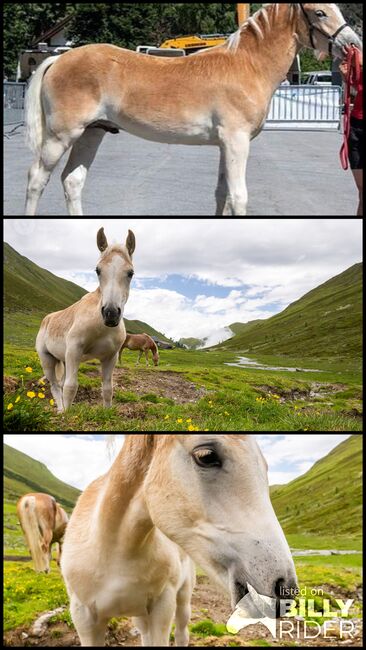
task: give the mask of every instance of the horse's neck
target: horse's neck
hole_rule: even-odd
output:
[[[141,457],[141,462],[136,464],[136,459],[129,458],[130,449],[122,449],[106,478],[106,483],[100,509],[102,521],[101,531],[107,529],[109,533],[110,542],[122,545],[121,552],[129,553],[141,548],[150,539],[155,527],[152,521],[145,501],[143,484],[146,471],[149,461],[149,449],[146,453],[146,458]],[[135,465],[135,472],[131,473],[131,463]]]
[[[272,15],[274,8],[269,9],[270,28],[262,19],[260,25],[264,36],[263,40],[253,32],[253,28],[247,28],[241,34],[236,56],[243,59],[243,65],[247,64],[249,57],[251,66],[255,71],[262,86],[267,86],[272,92],[276,89],[286,76],[297,54],[301,48],[294,32],[294,26],[289,22],[288,9],[287,3],[281,3],[276,18]]]

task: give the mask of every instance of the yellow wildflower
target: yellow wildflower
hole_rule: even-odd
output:
[[[188,431],[194,431],[195,429],[195,428],[191,423],[188,428]]]
[[[8,409],[9,411],[13,409],[13,404],[11,403],[9,403],[7,407],[7,411]]]
[[[31,391],[28,391],[27,394],[28,397],[32,399],[33,398],[36,396],[35,392]]]
[[[15,403],[18,403],[20,401],[20,397],[19,394],[15,400]]]
[[[52,399],[50,399],[49,402],[51,406],[54,406],[54,400]]]
[[[42,399],[45,398],[45,394],[44,394],[40,392],[39,391],[38,396],[41,400]]]
[[[186,420],[186,421],[188,424],[192,422],[192,420],[193,419],[189,418],[187,419]]]
[[[229,416],[230,414],[226,411],[225,410],[224,415]]]
[[[25,371],[29,373],[33,372],[32,368],[28,366],[28,367],[25,368]]]
[[[211,405],[213,404],[212,400],[209,400],[208,404]]]
[[[182,418],[178,418],[176,421],[178,425],[179,424],[183,423],[183,419]]]
[[[166,420],[170,419],[170,415],[166,415],[164,419]]]
[[[45,385],[45,381],[42,379],[41,379],[37,382],[41,385]]]

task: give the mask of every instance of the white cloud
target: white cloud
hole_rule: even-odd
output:
[[[288,482],[297,476],[301,475],[308,471],[315,462],[326,455],[335,447],[348,438],[350,434],[293,434],[283,435],[273,434],[271,435],[257,435],[257,438],[269,465],[270,484],[280,484]]]
[[[171,337],[192,336],[203,337],[234,322],[266,318],[280,311],[310,290],[362,259],[362,221],[358,219],[161,219],[104,219],[5,219],[5,240],[23,255],[52,272],[80,284],[89,290],[94,290],[96,283],[94,270],[97,259],[96,232],[103,225],[109,241],[124,241],[129,227],[136,233],[137,246],[134,258],[136,274],[125,317],[142,319]],[[178,292],[160,288],[146,288],[143,280],[152,279],[161,280],[170,275],[180,275],[187,278],[187,285],[193,277],[205,283],[227,288],[228,295],[223,298],[212,296],[199,296],[190,300]]]
[[[37,460],[44,463],[55,476],[66,483],[80,489],[85,489],[89,483],[99,476],[104,474],[109,468],[111,463],[106,444],[104,440],[95,440],[92,435],[77,435],[67,438],[61,434],[4,434],[4,442]],[[119,449],[122,441],[118,440]]]

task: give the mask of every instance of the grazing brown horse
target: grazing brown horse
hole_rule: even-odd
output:
[[[120,350],[119,355],[119,360],[121,364],[122,350],[126,348],[130,350],[135,351],[139,350],[139,356],[136,365],[140,364],[139,363],[144,352],[145,354],[146,362],[146,366],[149,367],[149,358],[148,360],[149,351],[151,351],[153,360],[155,366],[157,366],[159,362],[159,354],[157,346],[155,342],[149,335],[145,334],[141,334],[135,335],[131,334],[127,334],[126,338]]]
[[[33,560],[36,572],[50,573],[51,548],[53,543],[58,543],[57,563],[60,564],[63,540],[68,521],[68,515],[52,496],[42,493],[29,493],[20,498],[17,505],[17,514]]]

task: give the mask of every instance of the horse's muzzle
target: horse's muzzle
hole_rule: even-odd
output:
[[[117,327],[120,322],[122,313],[120,308],[110,307],[102,307],[101,311],[104,323],[108,327]]]

